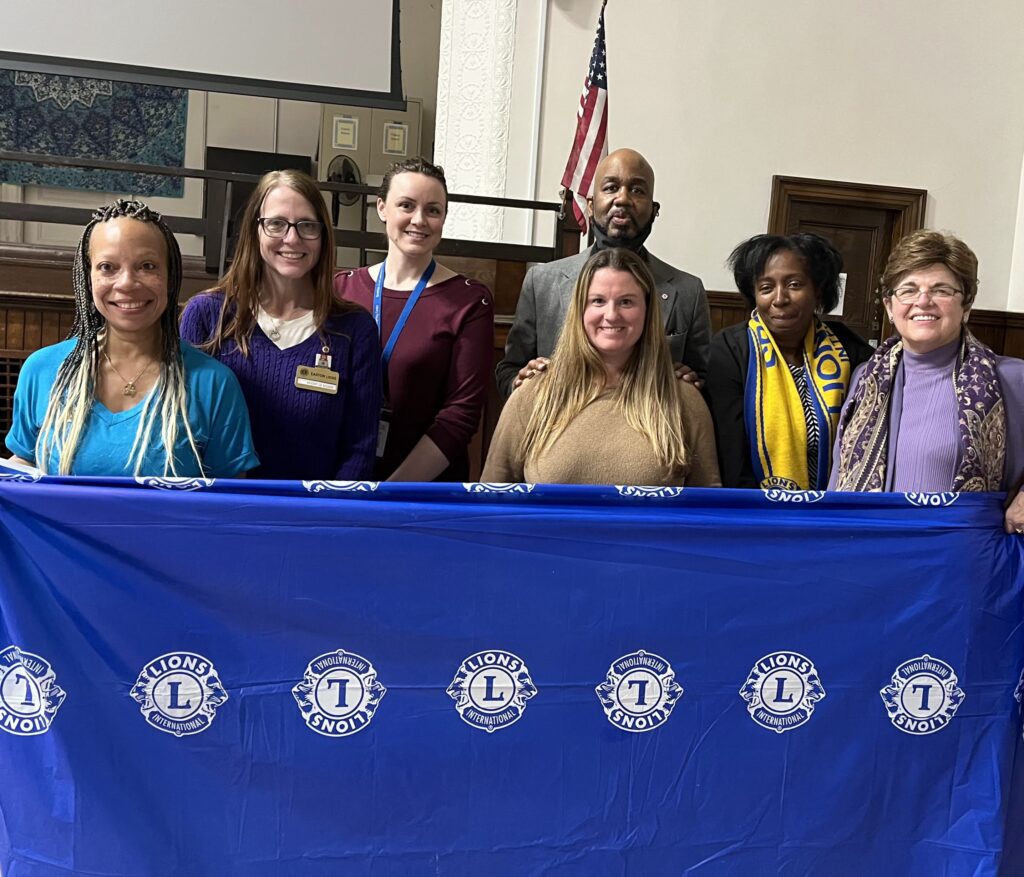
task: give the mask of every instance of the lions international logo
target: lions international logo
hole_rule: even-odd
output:
[[[39,656],[12,645],[0,652],[0,729],[16,736],[35,736],[48,731],[59,708],[66,698],[66,693],[57,685],[54,671],[48,662]]]
[[[954,492],[926,493],[913,492],[904,494],[907,501],[912,505],[920,507],[947,507],[952,505],[958,498],[959,494]]]
[[[471,726],[491,733],[515,723],[523,714],[527,700],[536,695],[537,690],[522,659],[512,653],[501,650],[489,650],[477,653],[463,660],[446,692],[452,699],[461,718]]]
[[[766,492],[770,490],[780,490],[792,492],[797,492],[801,491],[800,485],[794,480],[779,476],[770,476],[765,478],[761,481],[759,486]]]
[[[616,489],[619,494],[624,497],[659,498],[674,498],[679,496],[683,493],[684,487],[665,487],[622,485],[616,485]]]
[[[893,673],[891,683],[881,689],[880,693],[891,722],[898,729],[911,735],[925,735],[935,733],[949,724],[965,697],[964,691],[959,688],[956,675],[952,667],[945,662],[926,654],[902,663]]]
[[[464,489],[471,494],[529,494],[535,489],[535,484],[517,483],[463,483]]]
[[[203,656],[188,652],[173,652],[158,657],[143,668],[130,694],[140,705],[142,713],[148,723],[155,728],[178,737],[200,733],[211,725],[217,709],[229,698],[212,663]]]
[[[32,472],[12,471],[0,469],[0,481],[20,483],[34,483],[39,481],[42,477],[41,473]]]
[[[377,491],[380,482],[368,481],[344,481],[316,480],[314,481],[302,481],[303,487],[309,492],[314,494],[331,491],[336,492],[351,492],[360,493]]]
[[[319,656],[308,664],[302,681],[295,685],[292,692],[308,728],[324,736],[341,737],[352,735],[369,725],[387,689],[377,679],[377,674],[372,664],[362,656],[339,649]]]
[[[797,490],[777,488],[763,489],[763,494],[768,501],[780,503],[788,503],[797,504],[818,502],[826,496],[825,491],[803,490]]]
[[[780,734],[805,724],[811,717],[815,704],[826,696],[816,668],[808,658],[796,652],[780,651],[765,656],[755,664],[739,693],[747,703],[748,713],[757,724]]]
[[[215,479],[200,477],[170,477],[136,476],[134,480],[140,485],[157,489],[191,491],[208,488],[215,484]]]
[[[666,660],[658,655],[640,650],[621,657],[611,664],[605,681],[595,689],[609,722],[623,731],[638,733],[654,730],[666,722],[684,691],[676,681],[674,670]]]

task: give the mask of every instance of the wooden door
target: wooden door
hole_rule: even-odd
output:
[[[876,186],[841,182],[774,176],[768,233],[783,234],[809,232],[828,237],[844,257],[846,284],[841,319],[868,341],[877,342],[881,338],[883,309],[877,290],[879,277],[894,243],[905,234],[923,225],[926,190]]]

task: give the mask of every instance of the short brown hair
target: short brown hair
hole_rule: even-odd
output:
[[[441,184],[447,202],[448,192],[446,178],[442,167],[434,164],[421,157],[414,157],[393,163],[385,174],[378,192],[378,196],[382,201],[386,201],[393,178],[402,173],[418,173],[436,180]]]
[[[963,291],[963,307],[966,311],[971,307],[976,296],[978,287],[977,267],[978,263],[976,255],[963,241],[951,234],[934,230],[920,229],[905,236],[896,244],[889,257],[881,278],[881,287],[884,297],[890,297],[904,276],[913,271],[922,269],[934,264],[943,265],[957,277]]]

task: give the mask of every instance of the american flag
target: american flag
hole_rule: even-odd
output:
[[[562,186],[573,194],[573,212],[582,234],[588,231],[586,201],[591,192],[596,168],[601,159],[608,154],[607,141],[607,76],[604,13],[605,3],[602,3],[590,64],[581,97],[574,143],[562,179]]]

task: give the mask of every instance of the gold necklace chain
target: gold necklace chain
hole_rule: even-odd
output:
[[[103,357],[114,372],[125,384],[122,391],[122,395],[130,397],[134,397],[137,392],[136,383],[153,365],[155,361],[150,361],[133,379],[129,380],[124,377],[112,362],[105,349],[103,351]]]

